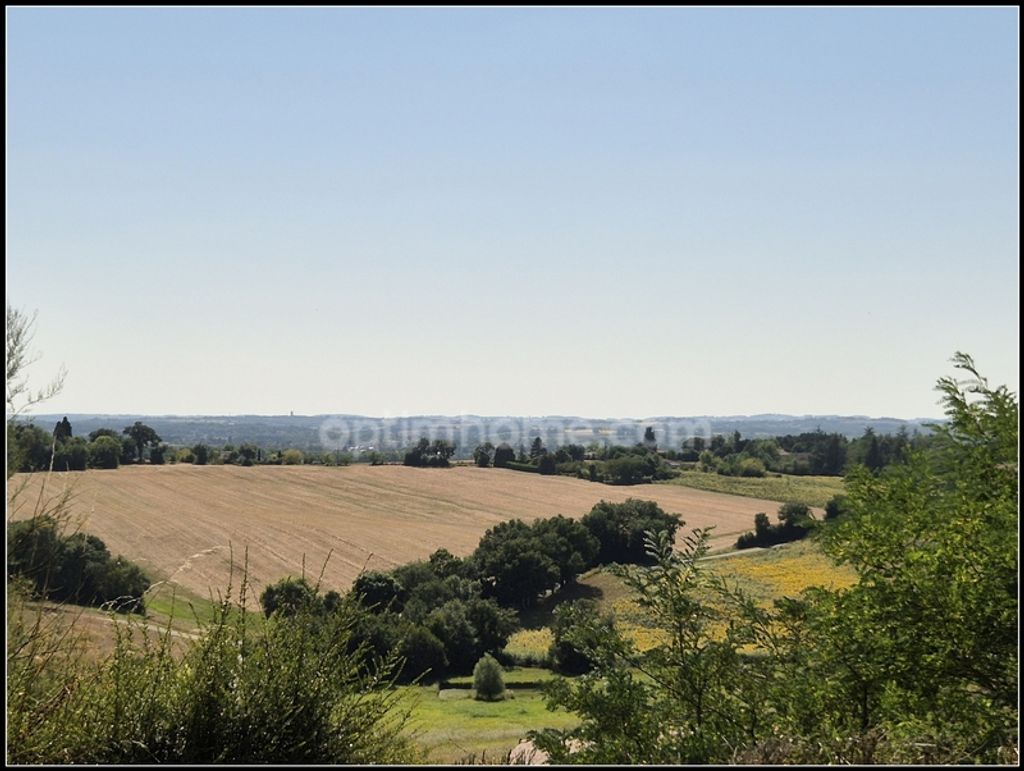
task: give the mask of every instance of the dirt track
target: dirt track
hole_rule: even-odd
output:
[[[471,553],[486,529],[513,516],[526,520],[558,514],[581,518],[599,499],[620,502],[630,497],[655,500],[667,511],[680,514],[689,527],[717,525],[713,547],[730,545],[738,533],[752,528],[754,514],[763,511],[773,517],[780,503],[701,491],[674,485],[609,486],[563,477],[547,477],[505,470],[458,467],[448,470],[358,465],[342,468],[305,466],[259,467],[169,465],[52,475],[46,489],[56,493],[66,482],[74,485],[73,511],[84,529],[101,537],[112,551],[139,562],[157,576],[203,594],[227,587],[230,549],[237,566],[248,546],[250,580],[255,590],[286,575],[299,575],[305,554],[306,572],[316,578],[329,552],[333,551],[324,576],[324,586],[345,590],[362,568],[386,568],[422,557],[443,546],[459,556]],[[21,500],[29,500],[45,475],[33,474]],[[12,479],[10,489],[17,488],[21,475]]]

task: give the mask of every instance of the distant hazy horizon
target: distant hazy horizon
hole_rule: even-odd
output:
[[[911,416],[822,413],[793,414],[789,413],[715,414],[644,415],[640,416],[618,415],[542,414],[479,414],[475,413],[453,414],[431,413],[410,413],[403,415],[372,415],[342,412],[329,412],[309,414],[251,413],[160,413],[53,411],[47,409],[48,403],[43,403],[38,410],[25,412],[24,418],[41,418],[80,417],[87,418],[110,417],[211,418],[321,418],[333,416],[364,418],[376,420],[423,417],[428,418],[473,418],[496,419],[506,418],[525,419],[571,419],[605,421],[627,420],[640,421],[670,418],[682,419],[695,418],[718,418],[727,419],[750,418],[770,418],[774,417],[808,419],[823,417],[850,418],[863,418],[873,420],[923,421],[944,420],[940,415],[925,415]]]
[[[7,302],[38,316],[29,383],[40,388],[62,363],[69,373],[63,393],[37,408],[39,414],[624,416],[757,415],[941,416],[935,381],[954,372],[949,360],[957,350],[971,354],[992,384],[1019,389],[1019,11],[1015,8],[18,8],[6,8]]]

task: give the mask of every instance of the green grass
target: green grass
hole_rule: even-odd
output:
[[[195,633],[203,626],[209,626],[217,620],[218,602],[209,596],[204,597],[176,585],[160,584],[145,594],[146,620],[159,627],[165,627],[170,623],[171,628],[183,633]],[[263,614],[257,611],[246,611],[248,619],[258,628],[264,624],[265,620]],[[240,611],[234,605],[230,612],[232,616]]]
[[[839,477],[818,476],[771,475],[763,477],[730,477],[711,472],[691,471],[682,471],[678,477],[661,484],[675,484],[708,491],[760,498],[781,502],[798,502],[817,507],[824,507],[831,497],[845,492],[843,479]],[[771,515],[775,512],[765,512]]]
[[[548,711],[539,690],[517,690],[503,701],[489,702],[474,700],[470,690],[450,689],[439,691],[434,687],[407,686],[402,689],[402,703],[411,709],[411,717],[405,731],[424,752],[426,763],[455,763],[469,756],[496,762],[526,736],[527,731],[549,727],[563,729],[577,725],[578,719],[565,711]]]
[[[156,621],[165,621],[171,618],[196,627],[196,620],[204,623],[213,622],[217,605],[208,598],[204,598],[181,587],[162,584],[146,594],[145,600],[146,608],[146,615]]]
[[[504,682],[508,685],[530,684],[543,682],[552,679],[555,675],[550,670],[537,667],[519,667],[512,669],[503,669]],[[466,675],[447,679],[447,682],[454,686],[461,685],[473,685],[473,675]]]

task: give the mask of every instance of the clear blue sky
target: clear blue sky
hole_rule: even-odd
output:
[[[774,412],[939,416],[934,383],[957,348],[971,353],[992,381],[1018,389],[1019,291],[1019,19],[1017,9],[189,9],[90,9],[7,9],[7,300],[37,313],[35,385],[63,363],[70,372],[64,392],[41,411],[173,414],[255,413],[679,415]]]

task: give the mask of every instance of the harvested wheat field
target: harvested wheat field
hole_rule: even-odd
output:
[[[287,575],[299,575],[305,557],[306,573],[316,577],[329,554],[323,585],[345,591],[363,568],[384,569],[428,555],[441,546],[460,556],[470,554],[487,528],[515,516],[527,520],[559,514],[579,518],[601,499],[620,503],[630,497],[655,500],[664,510],[680,514],[689,527],[717,525],[713,546],[730,546],[738,533],[752,528],[754,514],[763,511],[774,517],[778,502],[707,492],[674,485],[609,486],[576,479],[472,467],[432,469],[359,465],[347,467],[293,466],[150,466],[53,474],[46,482],[47,495],[56,494],[67,483],[73,490],[72,513],[82,529],[102,537],[110,549],[140,563],[154,575],[206,596],[228,586],[231,551],[237,568],[247,547],[249,580],[255,591]],[[12,516],[24,516],[47,474],[32,474]],[[27,475],[10,480],[15,490]]]

